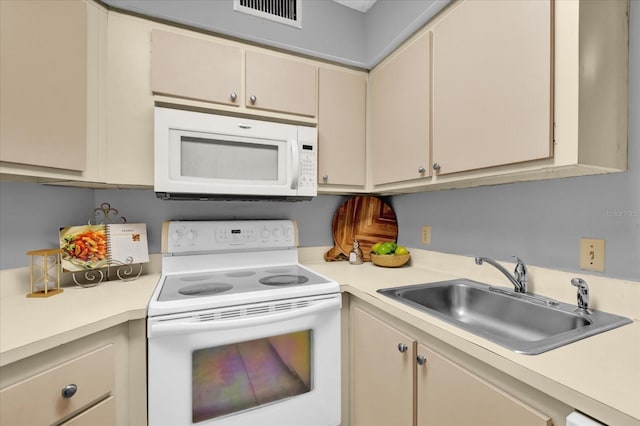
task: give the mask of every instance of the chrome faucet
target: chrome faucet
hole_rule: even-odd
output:
[[[570,281],[572,285],[578,287],[577,296],[578,312],[589,314],[593,313],[589,310],[589,289],[587,283],[583,279],[579,278],[574,278]]]
[[[506,276],[514,286],[514,291],[517,293],[527,293],[527,269],[525,264],[522,260],[515,256],[511,256],[516,259],[516,266],[514,271],[514,275],[512,275],[503,267],[495,261],[489,258],[483,257],[475,257],[475,263],[478,265],[482,265],[485,261],[496,268]]]

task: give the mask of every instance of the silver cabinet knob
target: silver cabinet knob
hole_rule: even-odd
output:
[[[329,181],[328,180],[328,174],[327,176],[326,174],[322,176],[322,180],[325,182]]]
[[[441,167],[438,162],[435,163],[434,162],[432,167],[434,171],[439,171]]]
[[[418,173],[420,174],[424,174],[426,170],[423,166],[420,166],[418,169]]]
[[[407,345],[403,343],[399,343],[397,347],[399,351],[399,352],[404,353],[407,351],[408,347]]]
[[[233,102],[234,101],[237,99],[237,93],[233,92],[230,94],[230,98]]]
[[[421,355],[418,355],[416,359],[418,365],[422,366],[427,364],[426,363],[427,361],[425,357]]]
[[[253,105],[257,100],[257,97],[255,95],[251,95],[250,97],[250,101]]]
[[[77,385],[75,384],[70,384],[62,388],[61,393],[62,397],[66,399],[73,397],[76,394],[77,390]]]

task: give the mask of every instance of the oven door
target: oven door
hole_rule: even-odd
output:
[[[240,426],[254,425],[269,426],[335,426],[340,424],[340,316],[341,296],[337,294],[246,305],[148,319],[148,404],[149,426],[209,425]]]

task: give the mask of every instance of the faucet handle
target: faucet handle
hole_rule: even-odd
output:
[[[514,274],[516,280],[521,283],[522,290],[523,294],[527,292],[528,288],[527,268],[525,262],[518,257],[514,255],[511,256],[516,260],[516,264]]]
[[[590,315],[591,311],[589,309],[589,289],[588,285],[586,281],[580,278],[573,278],[570,283],[578,288],[577,295],[577,299],[578,309]]]

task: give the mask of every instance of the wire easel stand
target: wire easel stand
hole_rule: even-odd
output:
[[[72,279],[77,286],[84,288],[94,287],[103,282],[115,279],[126,282],[135,280],[140,277],[143,268],[141,263],[134,265],[132,257],[128,257],[125,262],[114,260],[107,260],[105,266],[84,271],[76,271],[72,272]],[[122,223],[128,222],[124,216],[118,216],[120,211],[111,207],[109,203],[102,203],[99,207],[94,209],[94,217],[87,222],[91,225],[113,223],[117,222]],[[116,217],[112,219],[111,214],[116,215]]]

